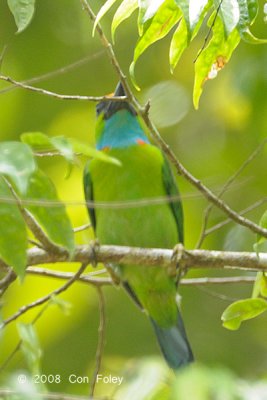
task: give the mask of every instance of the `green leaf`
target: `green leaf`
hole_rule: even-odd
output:
[[[144,32],[145,23],[155,15],[159,8],[165,0],[138,0],[139,6],[138,22],[138,26],[139,36],[142,36]]]
[[[198,109],[199,100],[202,93],[205,81],[215,78],[217,74],[226,64],[229,60],[234,50],[240,41],[240,37],[236,29],[233,30],[229,36],[225,39],[223,22],[217,17],[213,27],[213,35],[207,47],[202,52],[195,63],[195,78],[193,96],[193,100],[195,108]],[[209,20],[209,25],[213,24],[214,18],[214,13]]]
[[[26,360],[31,371],[36,374],[36,373],[40,372],[40,363],[42,355],[42,352],[36,331],[32,324],[18,323],[17,327],[21,341],[22,341],[21,345],[21,349],[24,354]]]
[[[27,247],[27,236],[26,225],[17,205],[13,202],[14,198],[5,180],[0,176],[0,228],[0,256],[4,262],[13,267],[14,270],[18,276],[22,279],[24,275],[27,262],[27,257],[26,253]]]
[[[21,134],[20,138],[22,142],[27,144],[35,149],[44,150],[49,150],[54,149],[54,148],[49,137],[46,135],[40,132],[27,132],[22,134]]]
[[[240,12],[239,7],[237,0],[224,0],[221,4],[221,0],[214,0],[215,6],[217,9],[220,5],[219,13],[219,17],[220,16],[223,22],[225,29],[226,36],[230,36],[229,35],[237,25],[239,21],[240,16]]]
[[[221,318],[223,322],[223,326],[228,329],[233,330],[237,330],[240,326],[243,321],[251,319],[259,315],[267,310],[267,303],[264,299],[258,298],[254,298],[250,299],[240,300],[231,304],[223,313]]]
[[[95,22],[94,23],[92,35],[94,36],[96,27],[98,23],[99,23],[102,18],[108,11],[117,0],[107,0],[101,8],[96,16]]]
[[[181,18],[181,19],[177,28],[172,38],[171,44],[170,47],[170,54],[169,52],[170,64],[171,72],[173,73],[176,66],[182,54],[187,47],[188,45],[188,39],[187,26],[184,18]]]
[[[250,31],[249,26],[253,24],[257,15],[258,11],[258,1],[256,0],[237,0],[238,2],[240,13],[240,18],[237,27],[238,30],[242,39],[246,42],[252,44],[263,44],[267,43],[267,39],[259,39],[254,36]]]
[[[29,146],[23,143],[17,142],[2,142],[0,145],[0,173],[8,177],[15,185],[22,194],[26,192],[28,184],[29,178],[36,169],[36,164],[31,150]]]
[[[51,143],[54,147],[57,151],[58,150],[61,155],[68,161],[72,163],[74,162],[74,153],[70,140],[62,136],[51,137]]]
[[[189,26],[192,33],[193,33],[198,24],[200,28],[200,26],[203,21],[205,15],[212,5],[212,0],[203,0],[193,1],[191,0],[189,3],[189,21],[188,26]]]
[[[51,138],[44,134],[40,132],[32,132],[28,133],[21,134],[21,139],[23,142],[40,151],[50,151],[57,150],[69,162],[73,162],[75,153],[79,153],[88,157],[101,159],[103,161],[114,164],[120,166],[121,164],[118,160],[114,158],[83,143],[74,138],[67,138],[63,136],[56,136]]]
[[[16,25],[18,29],[17,33],[19,33],[26,29],[27,27],[30,23],[34,14],[35,4],[35,0],[8,0],[7,2],[10,10],[12,13],[14,17]]]
[[[124,0],[120,5],[117,10],[113,18],[111,29],[112,37],[113,42],[115,42],[115,32],[119,25],[125,20],[130,17],[133,12],[138,8],[138,0]]]
[[[72,145],[75,152],[76,153],[80,153],[86,156],[91,158],[95,158],[101,160],[105,162],[114,164],[118,166],[121,166],[121,162],[115,158],[108,155],[101,151],[96,150],[96,149],[89,146],[88,145],[73,138],[69,138],[69,140]]]
[[[134,73],[135,64],[138,59],[145,50],[151,45],[162,38],[166,36],[171,29],[178,21],[180,17],[181,13],[179,9],[173,0],[166,0],[158,10],[152,19],[150,24],[147,29],[137,43],[134,53],[134,58],[132,63],[130,67],[130,75],[133,82],[136,86],[135,80]]]
[[[31,200],[36,203],[40,202],[41,204],[26,205],[26,207],[34,216],[39,223],[44,229],[50,239],[57,244],[61,245],[69,250],[70,254],[72,254],[74,250],[74,236],[72,226],[66,211],[65,205],[58,198],[55,186],[49,178],[42,172],[39,170],[31,175],[27,195],[23,197],[26,200]],[[46,204],[41,202],[51,202],[51,204]]]
[[[51,305],[55,305],[59,307],[59,308],[65,315],[69,315],[70,313],[71,307],[72,309],[72,305],[70,302],[63,299],[58,296],[54,295],[52,295],[49,302]]]

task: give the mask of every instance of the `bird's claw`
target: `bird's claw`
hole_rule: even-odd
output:
[[[92,267],[96,268],[98,263],[97,258],[97,250],[99,249],[100,245],[100,244],[98,240],[99,239],[95,239],[90,242],[91,258],[91,262]]]

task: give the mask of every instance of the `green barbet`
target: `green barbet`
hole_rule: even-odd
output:
[[[105,101],[97,104],[96,143],[97,148],[120,161],[121,166],[104,162],[99,159],[94,159],[86,165],[84,176],[84,188],[86,200],[90,201],[111,203],[111,207],[103,208],[92,207],[88,206],[89,215],[97,238],[102,245],[117,245],[150,248],[173,248],[178,242],[183,243],[183,215],[182,206],[180,200],[170,201],[169,196],[179,197],[179,192],[168,163],[159,149],[150,143],[145,133],[134,109],[126,102]],[[169,276],[165,268],[130,265],[113,265],[114,271],[119,276],[124,287],[137,304],[147,313],[155,331],[162,352],[170,368],[176,369],[193,361],[193,355],[186,334],[184,326],[176,300],[176,284],[175,279]],[[115,96],[125,96],[123,86],[119,83],[115,92]],[[154,198],[164,198],[160,203],[153,204]],[[122,207],[112,207],[113,202],[122,203]],[[140,204],[140,200],[147,199],[147,204]]]

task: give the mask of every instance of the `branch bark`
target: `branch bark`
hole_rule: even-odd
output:
[[[41,265],[41,264],[67,262],[83,262],[93,263],[96,257],[97,262],[133,265],[143,265],[147,267],[156,267],[173,268],[176,264],[172,249],[146,248],[142,248],[122,246],[112,246],[104,245],[97,247],[92,252],[92,247],[87,245],[76,246],[73,258],[70,260],[68,252],[63,248],[58,252],[54,253],[50,253],[42,249],[35,247],[28,250],[28,266]],[[267,270],[267,253],[243,252],[215,251],[216,250],[184,250],[181,255],[180,261],[184,268],[189,269],[203,268],[224,269],[232,268],[242,270],[259,271],[263,271]],[[5,265],[0,261],[0,265],[5,271]]]

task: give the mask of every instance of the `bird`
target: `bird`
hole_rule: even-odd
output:
[[[166,158],[158,147],[151,143],[141,121],[132,105],[127,100],[113,101],[109,99],[99,102],[96,107],[96,126],[95,131],[96,149],[116,158],[121,164],[106,163],[99,159],[94,158],[87,163],[84,170],[84,192],[90,219],[97,239],[101,245],[114,245],[149,248],[162,248],[173,249],[177,243],[183,243],[183,211],[178,189],[173,174]],[[114,272],[119,278],[123,286],[134,301],[147,315],[152,324],[162,353],[169,367],[176,370],[189,364],[194,359],[177,302],[177,281],[167,273],[166,268],[119,264],[112,266]],[[126,96],[123,84],[119,82],[113,96]],[[110,207],[100,208],[92,206],[94,202],[111,203]],[[154,198],[162,198],[161,203],[153,204]],[[112,207],[112,203],[122,204],[122,206]],[[175,196],[175,201],[170,201],[170,196]],[[139,203],[145,199],[147,204]]]

